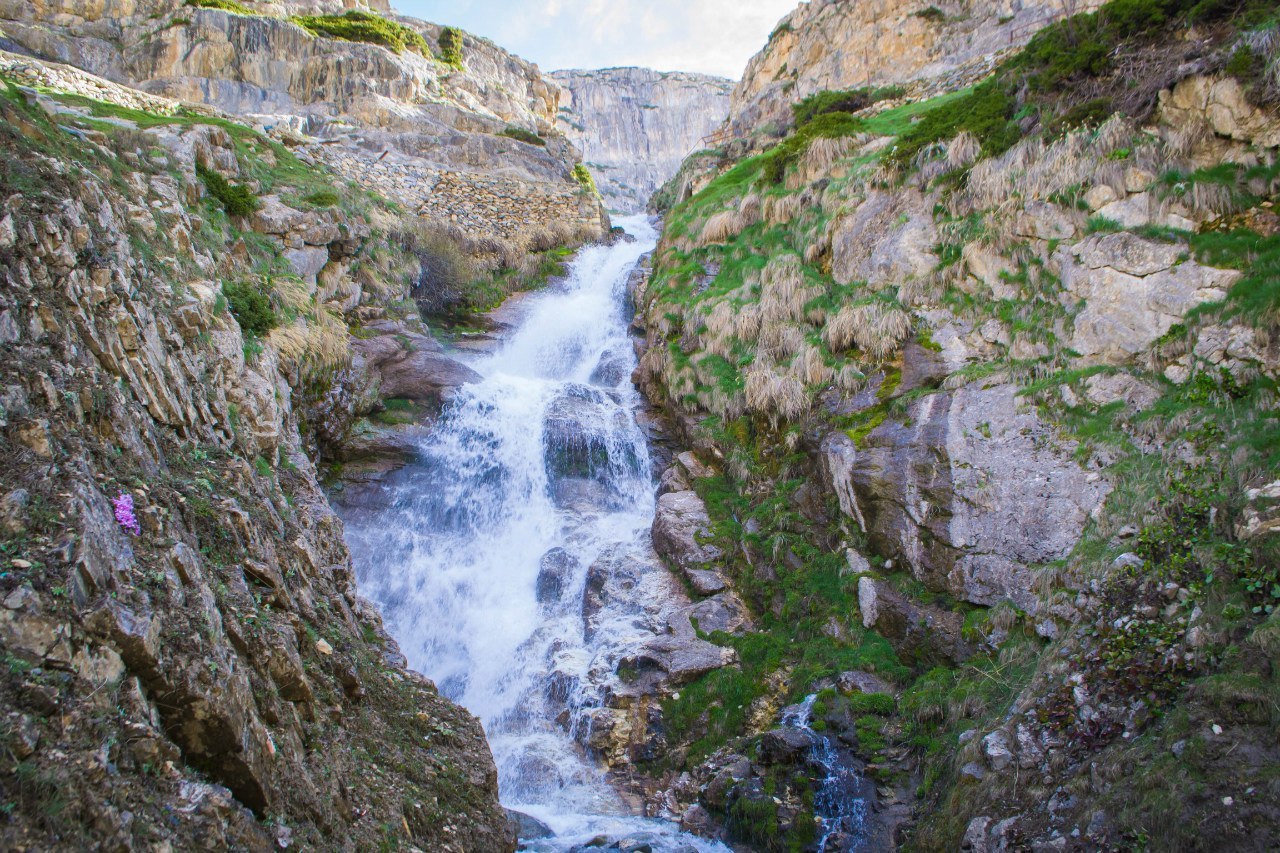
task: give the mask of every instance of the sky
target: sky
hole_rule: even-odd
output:
[[[390,0],[395,11],[439,24],[455,26],[490,39],[501,47],[550,71],[572,68],[596,68],[634,65],[665,71],[694,71],[739,79],[749,58],[762,48],[779,19],[797,5],[798,0]]]

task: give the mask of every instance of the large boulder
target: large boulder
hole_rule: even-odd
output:
[[[479,382],[481,378],[475,371],[444,354],[443,346],[432,337],[402,324],[388,322],[367,326],[369,330],[379,333],[371,337],[351,339],[353,350],[366,368],[376,375],[380,395],[385,398],[405,398],[417,400],[438,400],[444,391],[470,383]]]
[[[859,607],[865,627],[874,629],[892,643],[900,654],[916,657],[927,662],[944,661],[955,664],[970,656],[974,650],[963,640],[961,632],[963,620],[960,614],[949,610],[918,604],[883,581],[865,575],[858,582]]]
[[[858,446],[842,432],[826,436],[821,446],[825,471],[843,511],[866,531],[878,551],[903,562],[912,574],[929,586],[973,603],[991,605],[1007,598],[1029,612],[1039,607],[1032,588],[1033,566],[1061,559],[1071,551],[1090,515],[1099,509],[1110,487],[1098,475],[1085,472],[1073,458],[1074,442],[1062,439],[1028,407],[1019,404],[1016,387],[1006,384],[984,387],[976,383],[957,390],[928,395],[911,403],[903,420],[887,420]]]
[[[1085,306],[1075,318],[1071,346],[1088,364],[1123,364],[1139,354],[1180,321],[1190,309],[1202,303],[1222,300],[1240,273],[1203,266],[1192,260],[1181,260],[1186,247],[1149,240],[1123,231],[1087,239],[1069,249],[1061,249],[1053,256],[1061,263],[1063,284],[1070,302],[1083,301]]]
[[[710,521],[704,501],[692,490],[665,493],[658,498],[655,516],[652,526],[652,536],[655,549],[670,563],[681,570],[700,570],[723,555],[719,548],[705,541],[710,535]]]

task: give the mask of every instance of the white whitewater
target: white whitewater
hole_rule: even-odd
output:
[[[714,851],[725,847],[679,833],[670,823],[633,817],[576,737],[626,649],[654,633],[661,615],[652,602],[663,597],[670,581],[657,570],[638,571],[633,602],[608,602],[584,615],[584,593],[590,568],[654,563],[648,535],[655,502],[648,447],[635,417],[641,399],[629,380],[636,358],[627,332],[626,283],[639,258],[654,247],[656,233],[642,216],[621,221],[636,240],[581,250],[564,282],[522,302],[520,320],[497,351],[469,362],[484,381],[463,388],[422,443],[417,460],[389,480],[378,504],[344,512],[362,592],[377,602],[411,665],[482,719],[498,766],[503,804],[546,822],[556,837],[526,842],[532,850],[564,850],[602,835],[612,840],[639,836],[657,851]]]

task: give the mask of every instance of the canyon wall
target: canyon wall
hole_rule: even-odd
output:
[[[555,129],[560,92],[536,67],[475,36],[464,34],[461,67],[450,66],[434,56],[442,27],[410,18],[391,18],[424,37],[429,54],[313,35],[287,18],[287,14],[327,11],[333,3],[249,4],[250,15],[188,5],[176,0],[33,3],[8,0],[0,5],[0,23],[13,46],[41,58],[66,63],[119,83],[190,104],[201,104],[244,119],[267,131],[315,145],[315,156],[328,159],[346,178],[360,181],[437,219],[441,208],[453,210],[453,196],[425,202],[442,172],[451,176],[444,188],[491,177],[520,183],[512,213],[527,223],[513,239],[527,246],[535,229],[563,224],[573,231],[582,226],[598,236],[609,228],[602,209],[586,197],[582,204],[562,205],[559,197],[582,189],[571,173],[579,154]],[[539,137],[536,145],[502,134],[515,127]]]
[[[842,822],[828,838],[837,849],[1000,850],[1195,849],[1206,841],[1255,850],[1280,841],[1270,768],[1280,755],[1276,718],[1280,487],[1273,412],[1280,361],[1275,255],[1280,249],[1280,92],[1274,3],[1092,2],[1056,25],[1064,4],[844,3],[813,0],[787,17],[736,88],[727,144],[689,159],[660,197],[669,210],[651,274],[634,292],[644,340],[637,378],[689,450],[663,475],[654,542],[672,566],[746,603],[752,621],[710,636],[739,652],[739,662],[681,686],[632,740],[665,758],[641,762],[650,808],[697,832],[757,848],[811,844],[819,829],[810,744],[794,720],[813,719],[836,754],[875,784],[859,820]],[[796,119],[790,106],[822,90],[898,84],[889,94],[833,92]]]
[[[556,125],[583,153],[607,205],[614,210],[632,212],[643,210],[654,191],[674,175],[684,158],[698,148],[706,146],[705,138],[721,125],[727,113],[731,81],[713,76],[678,72],[660,72],[639,68],[614,68],[590,71],[578,70],[553,72],[550,77],[562,86]]]
[[[791,123],[789,105],[819,91],[910,84],[936,91],[954,91],[989,72],[1001,56],[1027,42],[1041,28],[1070,14],[1087,12],[1102,5],[1102,0],[996,0],[951,0],[930,5],[909,0],[814,0],[800,5],[777,25],[764,49],[753,57],[733,93],[730,112],[732,127],[740,136],[762,131],[776,135]]]

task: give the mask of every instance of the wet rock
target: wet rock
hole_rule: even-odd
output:
[[[443,354],[441,346],[433,339],[404,327],[391,325],[383,329],[375,329],[386,333],[373,337],[352,339],[352,347],[370,371],[376,375],[379,394],[384,398],[407,398],[417,400],[438,400],[444,391],[465,384],[479,381],[481,376],[459,362]]]
[[[691,491],[669,492],[659,497],[652,532],[654,548],[677,569],[698,569],[721,556],[719,548],[704,541],[710,534],[710,522],[705,505],[695,492]]]
[[[542,556],[535,587],[536,598],[539,604],[550,607],[558,603],[568,589],[568,585],[579,566],[577,559],[565,549],[557,547],[552,549]]]
[[[547,824],[527,814],[511,809],[503,809],[507,816],[509,825],[512,831],[521,841],[541,839],[554,837],[555,833]]]
[[[804,759],[812,748],[814,741],[813,736],[801,729],[788,727],[771,730],[763,735],[760,746],[761,752],[761,760],[768,765],[795,763]]]

